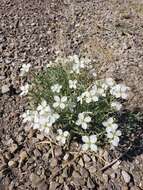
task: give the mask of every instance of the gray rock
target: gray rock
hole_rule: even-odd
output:
[[[38,186],[38,190],[48,190],[48,185],[44,182],[40,183]]]
[[[65,168],[63,171],[62,176],[63,178],[67,178],[68,176],[68,168]]]
[[[123,170],[121,173],[123,178],[125,182],[125,183],[129,183],[131,179],[130,175],[125,171]]]
[[[11,144],[10,147],[10,152],[13,153],[18,149],[18,145],[14,143],[15,144]]]
[[[90,166],[88,169],[91,174],[93,174],[97,172],[97,168],[94,166]]]
[[[43,153],[42,159],[46,161],[50,160],[49,159],[49,152],[44,154]]]
[[[36,158],[41,157],[41,154],[39,150],[35,149],[34,152],[34,154]]]
[[[119,167],[121,163],[121,161],[119,160],[111,167],[115,170],[117,170]]]
[[[42,134],[37,134],[37,138],[42,141],[44,139],[44,135],[41,133]]]
[[[85,153],[83,157],[85,163],[86,162],[90,162],[91,160],[91,158],[86,154]]]
[[[61,147],[59,147],[55,149],[55,157],[60,157],[62,155],[62,151]]]
[[[33,173],[30,175],[30,179],[32,183],[32,187],[38,187],[40,184],[42,180],[39,176]]]
[[[73,178],[78,178],[76,179],[81,178],[81,176],[77,171],[73,171],[73,175],[72,173]]]
[[[20,163],[21,163],[26,160],[28,159],[28,155],[26,151],[22,151],[19,156],[20,158]]]
[[[24,136],[20,135],[18,135],[17,140],[19,143],[24,141]]]
[[[83,167],[84,165],[83,159],[81,157],[78,163],[79,165]]]
[[[2,94],[4,94],[8,92],[10,91],[8,90],[10,90],[8,85],[3,85],[1,90],[2,92]]]
[[[106,184],[107,183],[108,183],[109,178],[107,174],[103,173],[103,175],[102,176]]]
[[[5,78],[5,76],[0,76],[0,80],[4,80]]]
[[[55,182],[51,182],[49,188],[49,190],[56,190],[56,189],[59,185],[59,183]]]
[[[4,155],[7,160],[10,160],[12,157],[12,153],[8,152],[7,151]],[[1,157],[0,156],[0,158],[1,158]]]
[[[84,176],[85,178],[89,177],[89,173],[88,170],[82,167],[81,166],[80,171],[81,176]]]
[[[84,186],[85,182],[83,178],[74,178],[72,182],[76,187],[83,186]]]
[[[111,178],[114,179],[115,179],[116,175],[117,174],[113,172],[111,175]]]
[[[8,162],[8,166],[11,167],[16,167],[17,166],[17,162],[13,160],[11,160]]]
[[[95,188],[95,185],[91,178],[88,178],[87,181],[87,187],[91,189]]]
[[[57,159],[52,159],[50,163],[50,166],[53,168],[57,166]]]

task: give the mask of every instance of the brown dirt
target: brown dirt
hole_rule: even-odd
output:
[[[85,158],[81,157],[73,161],[62,170],[66,161],[63,161],[64,151],[59,147],[53,145],[52,147],[48,144],[36,145],[36,142],[40,142],[44,140],[44,136],[32,130],[27,131],[21,123],[20,114],[24,111],[27,102],[19,97],[19,87],[21,83],[19,76],[19,69],[23,63],[30,63],[35,67],[39,68],[47,64],[48,61],[58,55],[68,55],[74,53],[82,55],[87,55],[95,60],[99,66],[97,71],[103,75],[112,76],[117,80],[123,81],[132,88],[132,92],[128,105],[133,109],[138,107],[143,109],[143,58],[142,54],[143,50],[143,2],[140,0],[137,1],[131,0],[126,1],[122,0],[49,0],[22,0],[1,0],[0,9],[0,86],[6,85],[10,88],[8,92],[0,95],[0,114],[1,118],[0,123],[0,189],[14,190],[37,189],[42,190],[67,189],[125,189],[139,190],[143,188],[142,178],[143,174],[143,156],[137,152],[132,159],[124,159],[117,167],[111,167],[103,174],[98,170],[117,156],[117,153],[113,156],[104,151],[104,159],[107,161],[104,163],[94,155],[89,155]],[[122,174],[123,170],[127,171],[131,179],[129,183],[125,183]],[[55,155],[55,159],[53,159],[52,148]],[[71,159],[75,156],[71,155]]]

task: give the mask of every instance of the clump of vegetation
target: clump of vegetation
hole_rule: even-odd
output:
[[[87,58],[80,58],[76,55],[65,58],[57,58],[54,62],[50,62],[44,70],[35,75],[31,85],[27,84],[21,87],[21,95],[27,95],[29,102],[29,109],[22,115],[23,119],[23,122],[29,122],[33,128],[41,131],[55,139],[60,145],[64,145],[68,142],[79,140],[82,142],[82,149],[85,151],[89,150],[93,151],[97,151],[99,146],[109,143],[112,148],[118,146],[121,134],[120,128],[118,125],[118,119],[114,117],[122,108],[121,99],[127,99],[129,88],[123,84],[117,84],[114,79],[111,78],[99,79],[92,65],[92,61]],[[23,77],[29,70],[31,65],[24,65],[21,70]]]

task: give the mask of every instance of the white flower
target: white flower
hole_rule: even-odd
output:
[[[84,112],[83,113],[79,113],[78,116],[78,120],[76,121],[76,125],[80,126],[80,124],[83,129],[87,129],[88,127],[88,123],[91,122],[91,117],[89,116]]]
[[[116,129],[118,128],[118,126],[115,122],[114,124],[114,120],[112,117],[107,120],[107,121],[102,123],[106,128],[107,135],[106,133],[106,135],[109,140],[110,144],[111,143],[113,149],[114,146],[118,146],[119,140],[119,136],[121,136],[121,131]]]
[[[114,148],[114,146],[118,146],[119,142],[120,141],[119,136],[121,136],[121,132],[122,131],[118,130],[113,134],[113,136],[110,141],[111,144]]]
[[[97,94],[100,96],[106,97],[105,89],[103,88],[98,88],[97,90]]]
[[[83,98],[85,97],[86,93],[85,91],[84,93],[83,93],[79,96],[77,98],[77,102],[80,102],[81,105],[83,102]]]
[[[56,92],[59,93],[62,87],[62,85],[56,84],[52,86],[51,87],[52,92]]]
[[[28,110],[24,113],[23,113],[21,117],[23,118],[23,123],[30,122],[32,122],[34,119],[35,113],[37,112]]]
[[[24,117],[24,121],[31,121],[32,123],[33,128],[36,129],[40,129],[38,130],[42,131],[47,134],[49,133],[50,129],[54,123],[55,123],[58,118],[59,120],[60,115],[52,110],[50,106],[49,106],[45,100],[42,100],[41,104],[37,107],[36,111],[30,111],[29,113],[29,111],[22,117]]]
[[[89,90],[91,91],[86,91],[85,94],[85,99],[86,103],[95,102],[99,101],[98,100],[98,97],[95,90]]]
[[[111,103],[111,107],[116,110],[118,111],[122,108],[122,104],[116,101],[112,102]]]
[[[112,125],[106,127],[106,131],[109,135],[109,133],[113,133],[117,130],[118,126],[116,123],[112,123]]]
[[[113,122],[114,124],[114,120],[111,116],[107,121],[102,122],[103,126],[108,127],[112,126]]]
[[[120,141],[119,136],[121,136],[121,131],[119,130],[117,130],[114,132],[107,133],[107,138],[108,138],[110,143],[111,143],[112,146],[110,147],[113,148],[114,146],[118,146],[119,142]]]
[[[20,70],[20,76],[24,76],[26,72],[27,73],[28,73],[31,66],[31,64],[23,64],[21,69]]]
[[[64,109],[66,106],[67,98],[68,97],[64,96],[60,98],[59,96],[54,96],[54,99],[55,101],[53,105],[54,108],[61,107],[59,108]]]
[[[76,84],[77,86],[77,80],[69,80],[69,88],[72,89],[76,89],[77,88]]]
[[[20,96],[24,96],[28,94],[29,88],[30,87],[28,83],[26,84],[25,85],[20,87],[20,88],[22,92],[21,91]]]
[[[56,138],[57,142],[58,140],[60,144],[63,145],[67,142],[66,141],[69,136],[70,135],[68,131],[64,131],[63,133],[62,129],[58,129],[57,132],[58,132],[58,136]]]
[[[44,100],[40,103],[42,104],[37,107],[38,109],[36,110],[38,110],[35,115],[33,123],[33,128],[36,129],[40,129],[38,130],[45,132],[43,133],[48,133],[50,131],[50,127],[52,127],[52,126],[60,116],[59,115],[58,113],[53,112],[53,110],[49,107],[51,106],[47,105],[46,101]]]
[[[105,81],[105,83],[109,86],[107,87],[112,87],[116,84],[115,83],[114,79],[110,78],[106,78]]]
[[[90,136],[82,136],[82,141],[85,143],[82,145],[82,149],[85,151],[89,150],[89,148],[92,152],[93,151],[97,152],[97,145],[95,143],[97,142],[97,138],[96,135],[92,135]]]
[[[72,71],[78,74],[80,71],[80,69],[85,67],[84,62],[82,61],[80,61],[79,57],[76,55],[72,55],[74,56],[69,56],[69,60],[73,63]]]
[[[44,100],[43,99],[40,105],[38,105],[37,110],[37,111],[41,111],[45,109],[47,105],[47,102]]]
[[[125,86],[124,84],[118,84],[114,86],[113,86],[110,91],[111,94],[117,98],[120,98],[127,99],[128,95],[128,92],[130,88]]]

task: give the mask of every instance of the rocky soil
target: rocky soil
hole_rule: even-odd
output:
[[[68,154],[58,146],[50,143],[49,140],[37,131],[29,130],[28,127],[22,125],[20,116],[26,108],[27,103],[26,99],[19,98],[19,88],[22,83],[19,77],[19,69],[23,63],[31,63],[33,68],[40,69],[50,60],[59,55],[67,55],[72,54],[87,55],[96,61],[97,72],[103,75],[112,76],[119,81],[124,81],[132,90],[127,107],[133,110],[138,108],[142,110],[143,106],[143,2],[140,0],[129,0],[127,1],[121,0],[40,0],[1,0],[0,5],[0,86],[1,90],[0,95],[0,190],[30,190],[34,189],[43,190],[70,190],[74,189],[89,190],[87,189],[116,190],[138,190],[143,189],[143,150],[141,146],[136,143],[136,146],[124,155],[121,151],[112,151],[101,150],[97,155],[93,154],[82,154],[79,150],[78,145],[74,144],[68,152]],[[123,156],[114,163],[104,170],[101,169],[122,155]],[[141,141],[142,136],[138,137]]]

